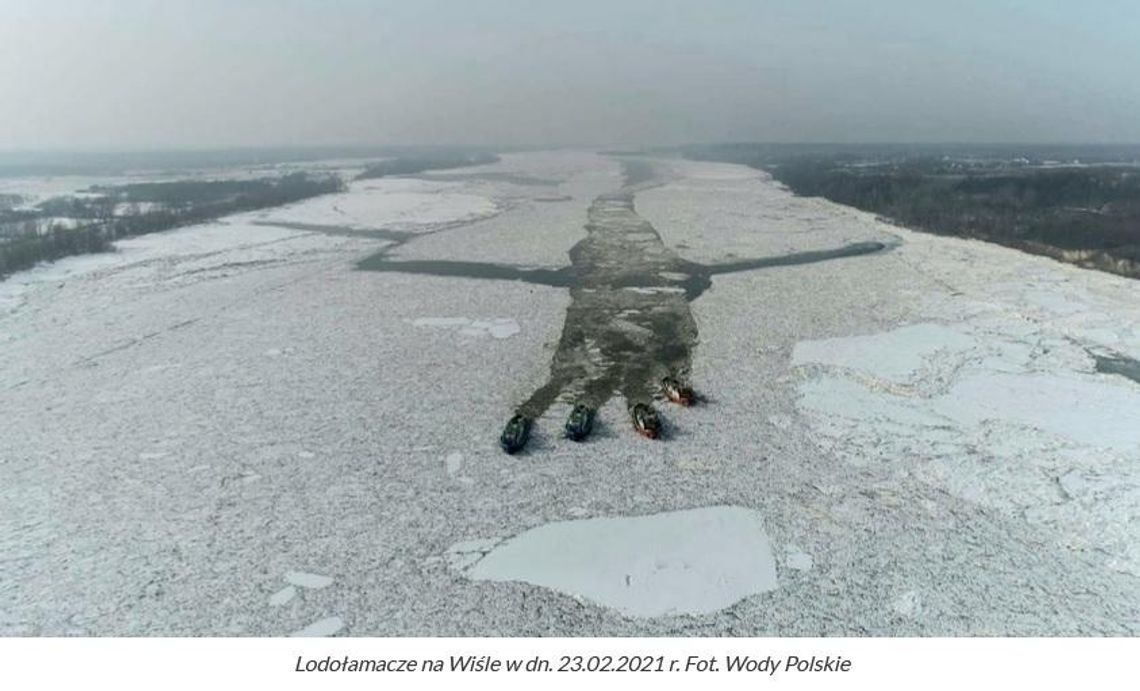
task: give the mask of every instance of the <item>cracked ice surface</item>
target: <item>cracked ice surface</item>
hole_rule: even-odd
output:
[[[492,200],[480,195],[465,192],[463,185],[402,178],[383,178],[353,182],[345,193],[321,196],[256,214],[262,222],[322,225],[358,229],[409,229],[483,218],[495,214],[498,209]]]
[[[720,506],[633,517],[598,518],[558,522],[539,526],[497,546],[479,558],[476,552],[491,545],[465,543],[451,551],[468,559],[452,558],[453,565],[468,568],[469,575],[476,580],[521,581],[591,600],[631,616],[644,617],[715,612],[753,594],[777,588],[775,561],[759,513],[742,507]]]
[[[944,410],[939,401],[968,405],[973,386],[999,375],[1037,391],[1043,381],[1067,382],[1126,397],[1139,386],[1125,375],[1097,372],[1097,358],[1126,362],[1140,358],[1140,283],[978,243],[912,233],[824,200],[795,197],[757,171],[726,164],[673,162],[677,181],[637,194],[637,209],[687,260],[715,262],[902,238],[895,251],[850,260],[724,275],[691,306],[700,329],[692,382],[710,405],[661,410],[677,434],[652,444],[630,432],[621,401],[599,411],[598,437],[582,445],[560,438],[568,400],[536,422],[534,455],[506,458],[495,443],[507,414],[545,380],[570,300],[567,291],[521,283],[354,271],[355,262],[379,249],[384,238],[258,226],[254,215],[122,241],[116,254],[75,257],[0,281],[0,397],[5,416],[0,477],[0,635],[272,635],[304,631],[344,635],[1136,635],[1140,628],[1137,456],[1122,425],[1105,446],[1017,417],[1026,411]],[[780,586],[724,609],[674,617],[634,617],[547,587],[470,579],[470,568],[553,525],[580,538],[564,521],[603,516],[608,529],[668,511],[725,504],[757,509],[779,564]],[[501,202],[501,214],[475,224],[422,235],[393,251],[399,259],[485,261],[557,268],[584,233],[589,201],[622,184],[618,165],[587,153],[506,154],[496,169],[562,180],[563,203],[530,203],[534,190],[485,179],[458,187]],[[463,336],[462,325],[414,326],[417,318],[512,319],[525,327],[509,338]],[[305,567],[337,579],[324,589],[293,587],[282,576]],[[830,388],[835,414],[809,406],[814,387]],[[1023,395],[1014,407],[1061,403]],[[761,557],[725,551],[714,562]],[[639,545],[614,556],[627,564]]]
[[[1128,517],[1140,514],[1140,481],[1134,468],[1140,449],[1140,387],[1125,377],[1096,374],[1089,352],[1108,343],[1119,348],[1118,326],[1110,340],[1092,329],[1079,335],[1059,333],[1051,320],[1018,318],[1010,313],[997,318],[986,308],[954,327],[933,323],[910,325],[876,334],[802,342],[793,349],[792,363],[810,375],[799,385],[800,405],[823,438],[822,445],[857,465],[917,458],[916,475],[969,501],[1024,514],[1029,521],[1048,526],[1075,548],[1092,548],[1109,554],[1106,564],[1114,570],[1140,574],[1140,559]],[[1072,309],[1081,292],[1060,296],[1047,290],[1018,304],[1052,311],[1059,318],[1088,317],[1088,309]]]
[[[795,364],[812,363],[862,370],[891,381],[906,382],[933,356],[943,350],[960,351],[974,346],[975,340],[968,335],[947,326],[927,323],[903,327],[884,334],[826,339],[803,342],[796,345],[793,358]]]

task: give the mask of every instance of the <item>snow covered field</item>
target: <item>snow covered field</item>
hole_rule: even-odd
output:
[[[559,438],[571,401],[560,401],[539,421],[527,453],[508,457],[497,448],[498,433],[516,405],[546,378],[569,301],[566,289],[517,282],[360,271],[355,264],[387,246],[399,260],[483,261],[557,269],[581,237],[591,200],[623,184],[617,161],[583,152],[509,154],[496,164],[409,179],[354,182],[349,192],[118,243],[117,253],[71,258],[0,281],[0,634],[250,635],[777,635],[1140,634],[1140,382],[1097,369],[1097,357],[1140,361],[1140,284],[992,246],[913,233],[824,200],[795,198],[758,171],[725,164],[657,161],[662,185],[636,194],[636,208],[674,251],[693,261],[714,262],[880,241],[894,249],[874,255],[716,276],[692,309],[700,331],[692,382],[709,401],[693,408],[661,407],[670,439],[655,443],[634,435],[618,399],[601,410],[596,434],[581,445]],[[395,247],[392,232],[415,234]]]

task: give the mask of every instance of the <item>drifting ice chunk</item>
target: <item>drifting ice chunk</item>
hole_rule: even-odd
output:
[[[584,598],[631,616],[645,617],[715,612],[751,595],[777,588],[775,561],[759,513],[742,507],[720,506],[633,517],[599,518],[559,522],[537,527],[499,545],[467,570],[470,577],[481,580],[526,582]]]

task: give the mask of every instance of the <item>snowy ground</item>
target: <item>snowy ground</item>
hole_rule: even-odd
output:
[[[663,185],[637,194],[637,210],[681,256],[712,263],[876,240],[898,245],[884,254],[723,275],[691,306],[701,332],[692,379],[708,403],[689,409],[664,408],[671,439],[654,443],[632,434],[620,400],[601,410],[596,435],[582,445],[558,437],[570,402],[557,403],[539,422],[527,454],[506,457],[495,442],[513,407],[545,379],[569,299],[566,290],[525,284],[354,270],[355,262],[393,244],[390,231],[415,234],[394,256],[559,267],[583,231],[590,200],[622,185],[617,162],[587,153],[513,154],[490,166],[353,184],[350,192],[119,243],[119,253],[67,259],[0,282],[0,634],[514,635],[1140,634],[1140,382],[1097,370],[1097,358],[1140,359],[1140,284],[992,246],[913,233],[822,200],[795,198],[758,172],[723,164],[659,161]]]

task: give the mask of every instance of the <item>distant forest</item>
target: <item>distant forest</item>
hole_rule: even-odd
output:
[[[117,239],[205,222],[231,214],[286,204],[324,194],[346,191],[348,185],[336,174],[297,173],[244,180],[183,180],[91,187],[82,193],[52,198],[28,208],[18,194],[0,194],[0,276],[74,254],[108,251]],[[456,147],[391,147],[366,150],[351,149],[247,150],[208,152],[160,152],[140,154],[75,154],[67,156],[44,154],[0,154],[0,175],[106,174],[127,169],[132,165],[160,165],[190,170],[203,165],[264,165],[268,162],[303,161],[331,155],[382,155],[391,157],[371,163],[355,179],[369,179],[498,162],[496,153]]]
[[[485,152],[471,152],[467,153],[444,151],[433,154],[420,154],[393,158],[372,164],[355,178],[359,180],[378,178],[395,175],[410,175],[432,170],[446,169],[494,163],[500,160],[499,156]]]
[[[914,151],[893,147],[881,150],[745,145],[688,148],[685,153],[691,158],[740,162],[767,171],[798,195],[820,197],[875,213],[901,225],[940,234],[980,239],[1082,265],[1140,279],[1140,170],[1134,149],[1115,150],[1101,147],[1019,151],[1013,147],[987,150]]]
[[[114,240],[208,221],[225,215],[280,205],[345,189],[345,183],[336,175],[312,176],[302,172],[281,177],[247,180],[181,181],[92,187],[83,196],[68,196],[49,199],[33,209],[18,208],[10,200],[0,208],[0,276],[31,267],[41,261],[50,261],[70,255],[110,250]],[[71,220],[67,225],[45,220],[58,217]]]
[[[62,151],[0,151],[0,178],[13,177],[73,175],[119,175],[148,171],[177,172],[240,168],[248,170],[268,170],[281,164],[318,163],[329,160],[391,158],[420,159],[454,157],[481,154],[482,150],[464,147],[446,146],[327,146],[317,147],[246,148],[188,151],[88,152]]]

